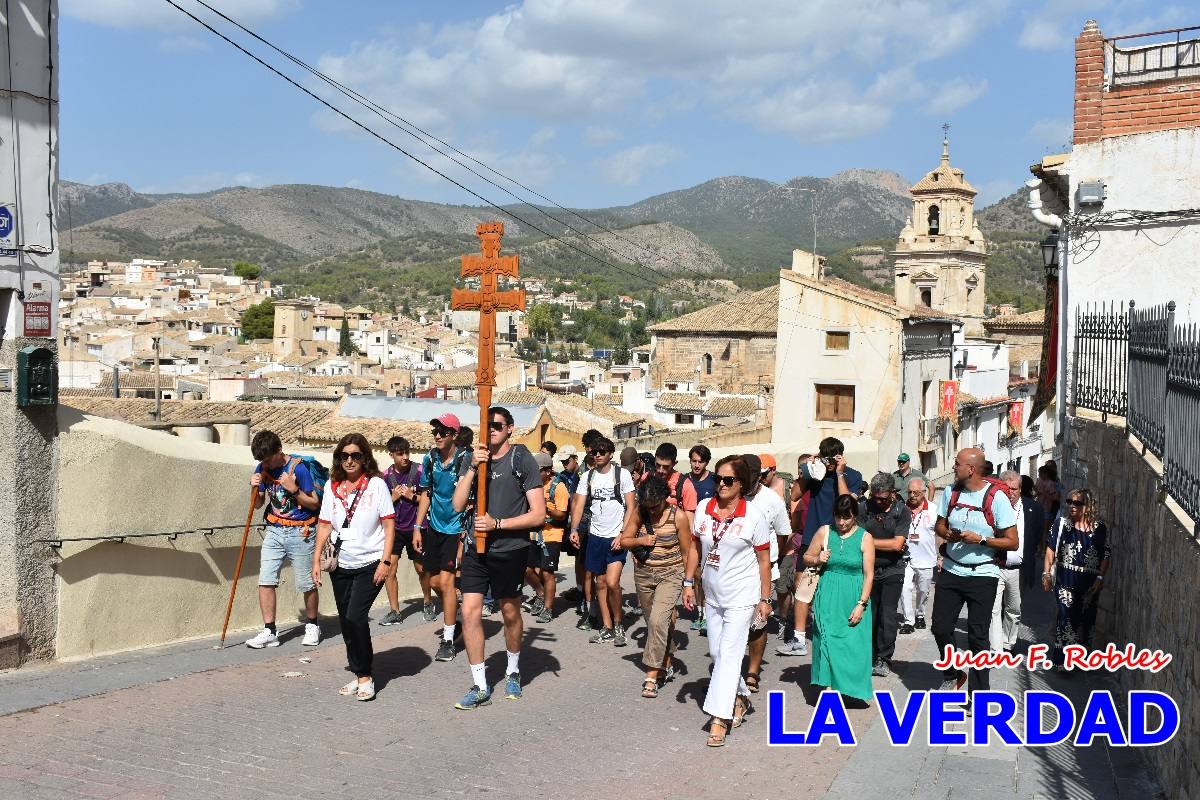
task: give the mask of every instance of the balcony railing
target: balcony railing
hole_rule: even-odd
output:
[[[1115,37],[1106,41],[1106,68],[1109,85],[1115,87],[1164,80],[1172,80],[1188,77],[1200,77],[1200,29],[1198,25],[1194,27]],[[1133,40],[1159,38],[1157,42],[1137,43]]]
[[[919,449],[926,451],[938,449],[942,443],[942,429],[948,420],[936,418],[922,418],[919,423]]]

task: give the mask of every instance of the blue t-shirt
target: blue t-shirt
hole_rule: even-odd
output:
[[[838,482],[836,473],[830,469],[822,481],[819,490],[813,493],[807,511],[803,540],[804,548],[809,544],[820,526],[833,524],[833,506],[838,494]],[[855,493],[863,481],[861,473],[847,466],[844,472],[845,482],[851,494]]]
[[[1016,525],[1017,515],[1006,493],[1002,490],[996,492],[993,497],[991,508],[996,528],[990,528],[982,511],[963,508],[964,505],[981,508],[989,486],[985,484],[980,490],[971,492],[964,490],[960,492],[956,509],[948,510],[953,486],[946,487],[941,494],[938,504],[938,516],[946,519],[949,527],[978,534],[986,539],[995,537],[996,532]],[[947,558],[943,560],[943,569],[953,574],[965,577],[1000,577],[1000,569],[994,560],[1000,551],[983,545],[954,542],[946,545]],[[972,569],[970,565],[981,565]]]
[[[419,484],[421,490],[430,492],[430,503],[427,523],[428,527],[439,533],[456,536],[465,530],[467,511],[459,512],[454,511],[452,500],[459,476],[470,464],[470,451],[456,450],[449,465],[444,465],[439,452],[435,450],[427,454],[421,466]]]
[[[289,469],[289,461],[277,470],[267,470],[267,477],[261,484],[269,514],[282,519],[295,522],[305,522],[316,518],[318,512],[301,507],[296,498],[288,494],[278,480],[283,473]],[[299,492],[311,494],[315,488],[308,468],[301,462],[296,462],[294,472]],[[261,463],[256,466],[254,474],[261,473],[262,467]]]
[[[574,471],[564,469],[558,473],[558,476],[567,488],[569,495],[574,495],[580,479],[580,474]]]
[[[696,491],[698,503],[715,496],[716,494],[716,483],[714,474],[710,470],[705,478],[697,480],[691,473],[686,474],[687,479],[692,483]]]

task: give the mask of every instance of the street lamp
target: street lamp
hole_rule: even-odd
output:
[[[1057,277],[1059,268],[1058,258],[1059,236],[1057,232],[1052,231],[1040,244],[1044,266],[1049,277]]]

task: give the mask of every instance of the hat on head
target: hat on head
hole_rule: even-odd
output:
[[[557,459],[564,463],[574,457],[578,456],[577,450],[571,445],[566,445],[558,449],[557,454]]]
[[[540,451],[534,454],[534,459],[540,469],[553,468],[553,460],[551,456],[543,451]]]
[[[765,453],[758,455],[761,463],[761,469],[765,470],[768,469],[777,469],[777,462],[774,456]]]
[[[630,446],[622,449],[620,456],[620,465],[626,469],[631,469],[638,462],[638,453],[635,447]]]
[[[758,455],[752,454],[743,454],[743,458],[749,467],[756,480],[762,469],[762,462]]]
[[[429,421],[429,425],[437,425],[457,431],[461,430],[462,425],[458,417],[452,413],[447,412]]]
[[[908,453],[902,453],[898,455],[897,460],[900,463],[906,463],[910,461],[910,457]]]

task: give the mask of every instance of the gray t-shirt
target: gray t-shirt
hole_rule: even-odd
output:
[[[487,513],[494,518],[507,519],[525,514],[529,509],[526,493],[532,489],[542,490],[540,471],[530,451],[523,446],[512,446],[504,456],[488,463],[488,493]],[[520,530],[511,530],[506,527],[500,531],[491,531],[487,533],[489,551],[502,551],[526,547],[530,539],[530,529]],[[460,476],[467,473],[470,459],[465,459],[460,471]]]

